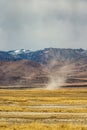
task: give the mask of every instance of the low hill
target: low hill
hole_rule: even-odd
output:
[[[31,61],[24,60],[20,61],[10,62],[1,61],[0,64],[0,87],[1,85],[4,89],[5,86],[11,87],[9,88],[14,87],[38,87],[38,85],[42,86],[43,85],[47,82],[47,80],[46,76],[47,72],[44,66],[38,63]]]

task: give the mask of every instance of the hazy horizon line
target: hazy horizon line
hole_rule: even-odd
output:
[[[52,48],[53,49],[70,49],[75,50],[73,49],[77,50],[78,49],[87,50],[87,49],[83,48],[76,48],[70,47],[72,48],[68,47],[62,47],[64,48],[60,47],[48,47],[44,48],[32,49],[24,48],[26,49],[22,48],[16,49],[17,48],[13,49],[10,49],[6,50],[8,49],[3,50],[5,49],[0,49],[0,51],[9,51],[22,50],[26,50],[35,51],[48,49]]]

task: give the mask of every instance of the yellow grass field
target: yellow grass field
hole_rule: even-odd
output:
[[[57,90],[33,89],[17,90],[6,90],[1,89],[0,92],[0,130],[87,130],[87,88],[61,88]]]

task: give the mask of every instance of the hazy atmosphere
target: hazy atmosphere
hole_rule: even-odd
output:
[[[20,49],[22,49],[21,48],[34,50],[49,47],[68,48],[83,48],[87,49],[87,4],[87,0],[0,0],[0,50]]]

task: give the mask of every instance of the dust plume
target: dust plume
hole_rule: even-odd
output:
[[[49,74],[48,78],[49,76],[49,81],[46,87],[46,89],[51,90],[57,89],[65,85],[66,81],[68,77],[68,75],[71,71],[71,69],[70,65],[65,64],[65,66],[63,62],[62,64],[56,61],[51,61],[49,65],[48,63]]]

